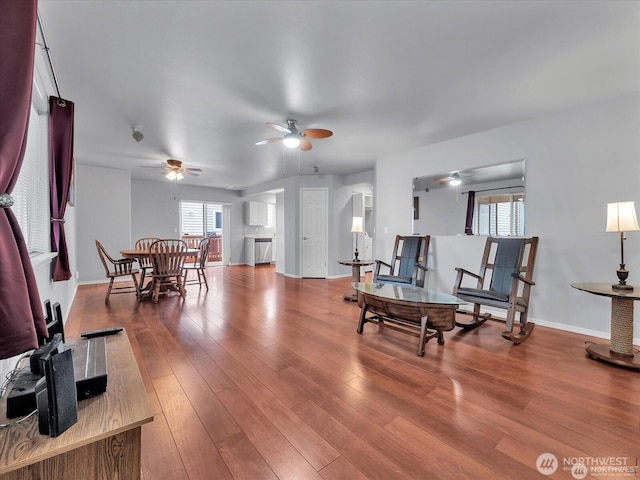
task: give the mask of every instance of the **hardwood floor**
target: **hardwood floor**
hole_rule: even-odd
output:
[[[209,291],[190,285],[185,303],[177,296],[161,299],[159,303],[137,302],[132,295],[113,296],[109,305],[104,304],[105,285],[80,286],[65,328],[69,338],[89,329],[120,325],[127,329],[156,419],[143,427],[142,473],[144,480],[279,479],[502,479],[575,478],[562,462],[617,462],[635,475],[640,448],[640,384],[638,372],[595,361],[584,354],[585,343],[596,339],[538,326],[525,344],[515,346],[501,337],[502,324],[490,322],[472,332],[462,333],[457,328],[445,334],[446,345],[428,342],[424,358],[415,356],[417,338],[367,323],[363,335],[357,335],[358,305],[342,300],[351,280],[292,279],[275,274],[273,267],[208,267]],[[548,478],[537,471],[536,461],[543,452],[555,455],[561,465]],[[609,473],[592,474],[588,478],[630,478]]]

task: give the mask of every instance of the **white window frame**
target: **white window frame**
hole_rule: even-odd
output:
[[[507,193],[496,193],[489,195],[480,195],[476,194],[474,210],[474,224],[473,231],[478,235],[505,236],[525,236],[526,209],[525,192],[509,192]]]
[[[217,219],[223,220],[223,204],[212,202],[197,201],[181,200],[179,208],[180,231],[182,235],[204,236],[212,233],[221,234],[223,227],[222,223],[218,227]],[[193,221],[186,222],[185,217],[186,209],[190,209],[190,213],[193,217]],[[204,220],[206,215],[207,221]],[[198,227],[195,223],[199,223]]]

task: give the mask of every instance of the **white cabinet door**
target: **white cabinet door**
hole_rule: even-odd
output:
[[[251,238],[245,238],[245,260],[246,264],[251,266],[255,266],[255,239]]]

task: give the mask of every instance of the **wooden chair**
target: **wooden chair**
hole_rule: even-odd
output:
[[[145,276],[152,273],[153,265],[150,256],[148,257],[141,257],[137,259],[141,271],[140,284],[140,288],[144,290],[144,284]],[[135,244],[135,249],[143,251],[149,251],[151,244],[160,239],[156,237],[144,237],[137,240]]]
[[[491,313],[479,313],[482,305],[506,310],[506,330],[501,334],[504,338],[518,344],[523,342],[531,333],[536,324],[527,321],[531,288],[534,284],[533,275],[539,237],[524,238],[488,237],[485,247],[479,273],[475,274],[462,268],[456,268],[457,276],[453,290],[453,295],[474,305],[473,311],[458,310],[459,313],[471,316],[473,321],[466,323],[457,321],[456,325],[468,329],[474,328],[482,324],[491,317]],[[464,279],[468,277],[476,281],[475,287],[462,286]],[[517,312],[519,315],[520,328],[518,333],[512,333]]]
[[[158,302],[160,293],[165,293],[171,290],[178,292],[183,299],[185,298],[185,291],[182,282],[182,273],[185,260],[185,255],[188,247],[184,241],[177,239],[163,239],[153,242],[150,247],[150,251],[153,265],[152,279],[153,277],[153,289],[152,298],[154,303]]]
[[[198,283],[201,287],[203,279],[207,290],[209,290],[208,283],[205,270],[207,265],[209,250],[209,238],[206,237],[201,239],[198,247],[199,249],[199,255],[193,262],[185,263],[183,270],[183,286]],[[188,276],[190,271],[196,271],[197,278],[188,281]]]
[[[373,283],[388,283],[402,285],[410,285],[424,287],[425,274],[427,270],[427,258],[430,239],[430,235],[420,236],[405,236],[397,235],[395,241],[392,257],[392,260],[390,264],[380,260],[375,260],[375,264],[373,276]],[[381,274],[380,270],[384,266],[388,270],[388,274]]]
[[[138,269],[133,268],[134,259],[113,259],[108,253],[99,240],[95,240],[96,245],[100,259],[104,267],[106,275],[110,280],[105,299],[105,303],[109,302],[109,297],[111,294],[126,293],[135,293],[138,298],[140,294],[139,284],[136,276],[139,272]],[[134,286],[132,288],[130,285],[113,287],[115,279],[129,276],[132,278]]]

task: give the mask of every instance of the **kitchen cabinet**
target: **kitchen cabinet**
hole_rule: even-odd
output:
[[[244,209],[245,225],[252,226],[264,226],[268,224],[268,204],[263,202],[251,201],[247,201],[244,205]]]

